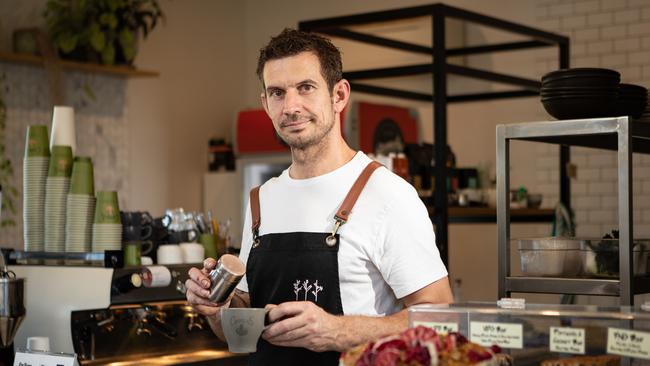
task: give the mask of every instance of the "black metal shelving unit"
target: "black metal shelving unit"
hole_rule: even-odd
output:
[[[569,68],[569,41],[567,37],[443,4],[427,5],[299,22],[299,29],[402,51],[432,56],[431,63],[351,71],[344,72],[344,77],[349,80],[353,91],[412,100],[432,102],[434,114],[434,154],[436,162],[444,162],[447,158],[447,103],[494,100],[510,98],[538,96],[541,83],[537,80],[447,63],[447,57],[475,55],[507,51],[532,49],[543,47],[558,47],[558,68]],[[445,43],[445,23],[448,17],[517,34],[528,38],[522,41],[457,48],[448,48]],[[349,29],[353,26],[417,18],[431,17],[432,27],[431,31],[432,47],[378,36]],[[436,228],[437,244],[443,261],[448,265],[448,225],[450,221],[446,184],[435,184],[433,219]],[[515,86],[514,90],[454,95],[447,94],[447,77],[451,74]],[[433,79],[433,89],[431,94],[366,84],[363,80],[401,76],[431,75]],[[560,168],[560,199],[566,206],[570,207],[570,187],[566,169]],[[446,164],[436,164],[434,174],[435,182],[445,182],[448,174]],[[466,215],[459,222],[493,222],[494,218]],[[560,166],[565,167],[570,157],[569,147],[562,145],[560,149]],[[528,219],[524,217],[520,221],[534,222],[543,219],[550,221],[550,215],[530,215]]]

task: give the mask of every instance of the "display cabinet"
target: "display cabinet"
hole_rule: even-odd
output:
[[[409,308],[409,327],[421,325],[432,327],[440,332],[459,332],[473,342],[484,346],[499,345],[503,351],[511,356],[514,365],[613,365],[618,364],[639,366],[650,365],[650,312],[642,308],[620,307],[603,307],[568,305],[526,304],[518,308],[502,307],[494,303],[463,303],[447,305],[417,305]],[[576,357],[592,356],[589,363],[584,359],[577,361]],[[564,362],[543,362],[565,358]]]

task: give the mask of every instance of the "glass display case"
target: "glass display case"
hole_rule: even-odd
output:
[[[526,304],[517,301],[506,303],[465,303],[446,305],[417,305],[409,308],[409,326],[426,325],[444,333],[451,332],[458,332],[466,336],[470,341],[486,346],[497,345],[513,358],[513,365],[540,365],[544,366],[559,365],[650,365],[650,306],[638,308],[624,307],[605,307],[572,305]]]

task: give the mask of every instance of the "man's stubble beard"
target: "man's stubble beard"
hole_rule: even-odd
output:
[[[295,138],[295,139],[291,137],[291,133],[285,136],[280,135],[283,141],[291,148],[297,150],[305,150],[313,146],[320,145],[329,133],[330,133],[334,126],[334,117],[332,114],[332,118],[329,124],[321,126],[316,125],[315,133],[311,136],[309,136],[304,140],[300,137]],[[310,114],[309,118],[310,122],[315,124],[318,119],[315,115]],[[293,115],[286,119],[294,120],[297,118]],[[284,122],[284,119],[281,124],[281,126]]]

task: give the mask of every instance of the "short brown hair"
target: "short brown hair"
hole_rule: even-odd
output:
[[[342,79],[342,63],[340,50],[328,39],[313,33],[306,32],[288,28],[285,28],[279,35],[272,37],[269,43],[261,49],[256,71],[260,80],[264,83],[263,76],[264,65],[269,61],[296,55],[303,52],[313,52],[319,59],[322,76],[326,81],[331,92],[335,84]]]

